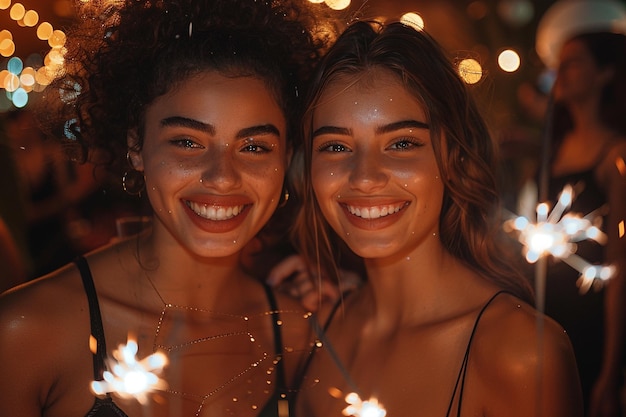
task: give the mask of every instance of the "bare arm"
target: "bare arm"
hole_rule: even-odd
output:
[[[613,417],[619,417],[619,382],[623,364],[622,362],[626,328],[626,241],[624,234],[626,218],[626,144],[622,144],[611,151],[600,168],[599,176],[604,185],[609,205],[609,213],[606,227],[608,238],[606,249],[607,258],[606,262],[611,264],[616,268],[615,273],[607,285],[605,292],[604,315],[605,339],[600,376],[594,385],[589,412],[590,417],[606,416]]]

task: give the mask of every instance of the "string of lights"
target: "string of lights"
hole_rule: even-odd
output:
[[[65,44],[66,37],[64,32],[54,28],[52,24],[46,21],[40,22],[39,13],[31,9],[27,10],[25,6],[18,2],[12,4],[12,0],[0,0],[0,11],[8,12],[9,16],[19,27],[34,28],[36,36],[39,40],[47,42],[50,48],[38,67],[26,64],[22,58],[15,56],[16,46],[12,32],[7,29],[0,31],[0,56],[7,58],[6,68],[0,70],[0,89],[5,89],[7,97],[15,107],[20,108],[25,107],[29,100],[29,93],[43,91],[62,67],[63,63],[63,48]]]

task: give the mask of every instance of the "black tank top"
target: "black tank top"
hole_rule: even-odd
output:
[[[97,349],[93,356],[94,381],[102,381],[105,368],[106,346],[103,325],[97,296],[91,272],[85,257],[78,257],[75,261],[80,273],[89,304],[91,332],[97,343]],[[276,365],[277,375],[277,389],[260,412],[257,417],[278,417],[282,415],[279,411],[285,409],[283,404],[288,398],[288,394],[283,361],[278,361]],[[128,415],[117,406],[110,395],[106,393],[106,397],[96,397],[92,407],[85,417],[128,417]],[[281,332],[279,324],[280,318],[277,313],[271,316],[273,329],[275,352],[277,356],[281,354],[283,345]],[[265,289],[271,311],[278,311],[276,301],[272,290],[264,284]]]
[[[446,417],[450,417],[455,398],[458,396],[457,411],[456,417],[460,417],[461,411],[463,392],[465,385],[465,380],[471,347],[474,336],[480,320],[487,308],[497,296],[503,293],[511,293],[504,290],[500,290],[491,296],[489,300],[484,304],[477,316],[468,341],[464,356],[446,414]],[[325,333],[333,318],[341,302],[340,299],[334,306],[325,324],[323,330],[318,324],[314,315],[310,316],[311,324],[318,337],[323,340],[323,344],[335,362],[339,360],[331,344],[325,336]],[[306,374],[308,366],[310,365],[313,355],[318,348],[314,347],[309,356],[303,370],[302,375]]]

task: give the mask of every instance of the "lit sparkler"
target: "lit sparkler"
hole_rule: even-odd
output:
[[[124,398],[135,398],[144,405],[148,399],[147,395],[152,391],[166,388],[167,384],[159,375],[168,362],[166,356],[160,352],[155,353],[141,360],[137,360],[136,356],[138,349],[136,341],[129,339],[127,345],[119,345],[118,349],[113,352],[113,359],[107,359],[110,371],[103,372],[104,381],[92,381],[91,387],[96,396],[114,392]]]
[[[594,283],[608,280],[613,275],[614,267],[602,265],[592,265],[575,253],[577,248],[576,243],[585,240],[594,240],[601,244],[605,244],[607,237],[594,223],[597,217],[597,210],[583,216],[576,213],[565,213],[572,203],[574,196],[573,188],[566,184],[551,212],[547,204],[541,202],[537,207],[537,219],[534,223],[524,216],[520,216],[506,222],[505,228],[518,231],[518,238],[524,247],[523,251],[527,261],[531,263],[537,262],[540,258],[550,255],[561,260],[581,273],[580,277],[577,283],[582,294],[587,292]]]
[[[386,411],[382,405],[377,400],[373,398],[369,400],[363,401],[357,393],[353,392],[345,396],[345,400],[349,405],[343,410],[343,414],[347,416],[362,417],[386,417]]]

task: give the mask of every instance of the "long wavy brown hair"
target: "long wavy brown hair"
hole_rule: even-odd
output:
[[[385,25],[369,22],[355,22],[345,30],[323,59],[314,76],[308,96],[304,127],[304,145],[293,166],[300,170],[290,173],[300,179],[300,189],[303,206],[292,233],[293,240],[313,268],[320,268],[331,274],[343,263],[345,250],[340,239],[325,221],[315,198],[310,177],[312,150],[311,140],[312,126],[312,115],[326,86],[340,76],[358,76],[373,67],[382,68],[397,75],[408,91],[422,103],[425,109],[436,159],[445,188],[443,205],[440,215],[440,238],[445,248],[453,255],[478,272],[486,279],[529,302],[533,300],[531,287],[515,265],[520,256],[505,254],[505,247],[502,243],[503,233],[499,219],[500,207],[494,168],[496,164],[496,150],[485,122],[467,88],[441,47],[429,35],[398,22]]]

